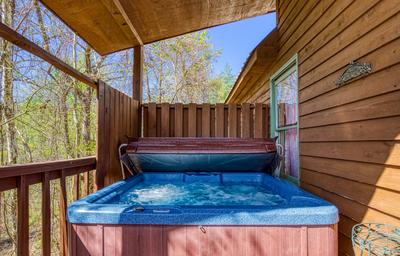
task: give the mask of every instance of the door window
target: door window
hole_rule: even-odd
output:
[[[271,134],[278,136],[278,142],[283,148],[283,161],[281,171],[281,176],[298,182],[299,176],[299,162],[298,109],[298,87],[297,64],[297,58],[295,56],[274,75],[271,79]]]

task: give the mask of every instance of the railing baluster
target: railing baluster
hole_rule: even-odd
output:
[[[82,175],[84,176],[84,181],[85,195],[87,196],[90,192],[89,186],[90,188],[89,179],[89,174],[90,173],[86,172]]]
[[[228,106],[228,122],[227,120],[228,128],[228,137],[234,138],[237,137],[237,105],[234,103],[230,103]]]
[[[206,103],[204,104],[202,104],[202,114],[201,118],[202,122],[202,126],[201,133],[202,137],[210,137],[211,132],[210,125],[210,104]]]
[[[92,172],[94,171],[90,172],[89,170],[88,175],[92,177],[92,190],[91,188],[90,193],[92,193],[96,191],[97,189],[96,185],[95,187],[96,181],[96,172]]]
[[[78,174],[74,176],[74,183],[73,198],[74,200],[78,200],[80,197],[80,174]]]
[[[67,203],[66,184],[66,180],[64,168],[62,171],[61,169],[60,188],[60,222],[59,220],[60,226],[60,255],[68,255],[68,243],[67,239],[68,237],[67,230],[66,215]]]
[[[263,115],[262,111],[263,109],[263,105],[260,103],[256,103],[255,105],[255,109],[254,130],[254,137],[257,138],[262,138],[263,136],[263,126],[264,128],[263,121]]]
[[[242,138],[250,138],[251,136],[250,128],[251,126],[250,121],[251,123],[250,114],[250,104],[248,103],[243,103],[241,109],[242,113],[241,118],[241,134]]]
[[[188,108],[188,137],[196,137],[197,135],[197,105],[193,103],[189,103]]]
[[[26,176],[20,176],[18,180],[18,185],[17,192],[18,202],[17,233],[17,255],[29,255],[29,187],[26,181]]]
[[[225,120],[224,119],[224,104],[218,103],[216,106],[215,123],[215,137],[224,137]]]
[[[42,255],[46,256],[51,254],[51,206],[50,189],[50,185],[49,174],[50,173],[46,172],[42,174]]]
[[[161,136],[164,137],[169,137],[170,135],[169,129],[170,127],[170,118],[169,114],[170,110],[170,104],[166,103],[162,103],[161,106]]]
[[[148,127],[147,125],[148,131],[148,136],[151,137],[156,137],[157,135],[157,118],[156,114],[157,110],[157,106],[156,103],[149,103],[148,106]]]
[[[174,132],[174,136],[177,137],[182,137],[183,135],[183,105],[180,103],[176,103],[175,106],[175,115]]]

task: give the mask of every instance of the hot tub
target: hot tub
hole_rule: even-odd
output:
[[[267,174],[257,173],[175,173],[144,173],[112,185],[71,204],[68,210],[68,220],[71,225],[74,238],[72,246],[72,255],[82,255],[81,249],[93,255],[116,255],[107,253],[111,250],[118,255],[128,252],[132,255],[205,255],[239,255],[267,255],[337,255],[337,243],[336,224],[338,220],[338,213],[335,206],[284,181],[276,179]],[[171,194],[176,187],[191,186],[195,187],[199,184],[210,185],[212,193],[217,189],[245,188],[242,193],[259,196],[261,200],[249,200],[246,196],[244,201],[227,199],[228,203],[221,205],[211,201],[208,203],[203,199],[191,205],[189,200],[174,204],[175,200],[165,201],[164,205],[152,204],[151,201],[161,200],[157,194],[143,196],[145,190],[151,188],[167,188],[160,194],[167,193],[164,197],[175,198]],[[263,196],[260,191],[265,191],[270,198]],[[134,196],[129,204],[129,194]],[[137,194],[144,197],[140,199]],[[135,187],[141,188],[135,191]],[[262,200],[266,201],[262,206]]]
[[[232,155],[219,155],[207,150],[202,154],[190,155],[174,152],[152,156],[153,152],[148,152],[144,155],[135,156],[140,159],[142,172],[122,181],[116,183],[73,203],[68,207],[67,214],[70,230],[70,255],[234,255],[337,255],[337,232],[338,212],[335,206],[285,181],[273,177],[257,168],[265,169],[265,161],[272,161],[273,157],[267,157],[258,152],[240,157]],[[205,172],[197,171],[196,164],[189,165],[196,162],[202,163],[207,162],[214,164],[223,163],[224,171],[217,172],[215,167]],[[178,171],[171,171],[173,162],[185,167]],[[258,171],[242,171],[246,168],[256,168]],[[227,166],[236,167],[230,172]],[[161,171],[163,164],[167,171]],[[243,167],[238,169],[237,162]],[[191,171],[182,171],[188,167]]]

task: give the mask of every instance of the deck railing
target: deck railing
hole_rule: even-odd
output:
[[[42,229],[42,255],[51,255],[51,237],[56,235],[52,233],[51,220],[52,208],[55,207],[51,203],[50,181],[55,180],[59,180],[60,189],[59,196],[60,250],[60,255],[67,255],[67,240],[66,209],[68,200],[77,200],[83,195],[89,194],[95,189],[91,181],[93,176],[89,172],[96,169],[96,157],[88,157],[79,159],[39,163],[0,167],[0,192],[13,189],[17,189],[17,255],[29,255],[29,205],[30,200],[38,200],[34,198],[29,198],[29,186],[34,184],[41,183],[42,197],[41,201]],[[73,177],[72,198],[68,198],[66,186],[66,177]]]
[[[262,138],[269,137],[269,106],[261,103],[253,104],[246,103],[242,104],[184,104],[178,103],[174,104],[164,103],[158,104],[154,103],[142,104],[142,119],[143,124],[142,131],[142,137],[221,137]]]

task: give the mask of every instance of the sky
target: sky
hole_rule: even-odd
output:
[[[221,50],[221,55],[216,62],[213,69],[214,74],[220,73],[228,63],[231,66],[233,74],[237,77],[246,60],[250,53],[265,36],[275,27],[276,21],[275,13],[270,13],[265,15],[252,18],[224,25],[209,29],[210,39],[215,48]]]

